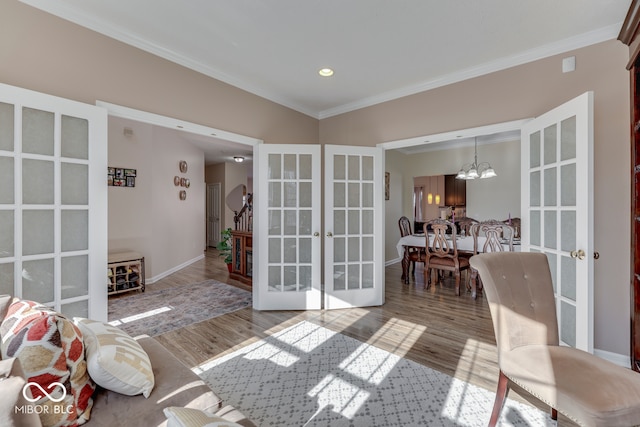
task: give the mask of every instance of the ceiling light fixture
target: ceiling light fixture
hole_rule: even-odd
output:
[[[457,179],[473,180],[474,179],[481,178],[479,179],[489,178],[497,176],[495,171],[488,162],[483,162],[478,164],[477,159],[477,137],[474,137],[474,153],[474,162],[470,164],[463,165],[461,169],[456,176]]]
[[[318,71],[318,74],[323,77],[329,77],[333,75],[334,74],[334,70],[330,68],[323,68]]]
[[[233,158],[235,162],[240,163],[244,161],[244,157],[240,156],[234,156]]]

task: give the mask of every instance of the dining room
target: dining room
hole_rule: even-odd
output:
[[[521,203],[520,192],[520,132],[504,132],[461,138],[440,143],[426,144],[390,150],[386,150],[385,169],[389,177],[388,197],[385,209],[385,225],[386,231],[385,257],[387,265],[402,261],[402,252],[398,249],[401,237],[398,225],[398,219],[404,216],[410,219],[412,234],[420,234],[425,223],[436,218],[445,219],[456,222],[464,218],[472,218],[477,221],[496,220],[502,221],[511,218],[520,218]],[[456,178],[461,170],[467,170],[473,162],[480,167],[480,173],[490,165],[496,175],[485,179],[462,179]],[[472,239],[458,228],[458,233],[463,235],[460,241],[464,250],[473,250]]]

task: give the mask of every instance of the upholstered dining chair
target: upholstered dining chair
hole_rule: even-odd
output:
[[[477,270],[484,283],[486,298],[489,304],[497,344],[499,375],[496,398],[489,423],[490,427],[497,424],[504,401],[512,384],[516,384],[538,399],[551,407],[552,418],[556,420],[558,411],[582,426],[640,426],[640,374],[584,351],[560,345],[554,291],[547,257],[544,253],[522,252],[494,252],[475,255],[470,260],[472,267]]]
[[[415,262],[424,262],[425,254],[424,249],[417,248],[409,248],[409,256],[411,271],[412,275],[415,276]],[[411,227],[411,221],[405,216],[401,216],[398,222],[400,233],[400,238],[412,234]]]
[[[449,271],[453,272],[455,277],[455,291],[456,295],[460,296],[460,290],[461,272],[469,269],[469,259],[465,257],[460,257],[456,245],[457,236],[455,224],[449,221],[441,219],[435,219],[425,223],[424,227],[426,242],[425,247],[427,248],[425,260],[424,275],[425,284],[427,289],[431,286],[431,270]],[[435,275],[439,278],[439,274]]]
[[[474,247],[473,252],[474,254],[491,252],[514,251],[513,241],[515,234],[515,228],[503,222],[495,220],[487,220],[472,225],[471,230],[471,234],[474,240]],[[472,297],[476,298],[478,292],[482,291],[482,282],[478,275],[477,270],[471,267],[470,272],[470,282]],[[480,236],[484,237],[482,245],[480,245]]]

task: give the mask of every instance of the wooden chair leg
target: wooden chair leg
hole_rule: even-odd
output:
[[[460,296],[460,287],[461,275],[460,271],[456,271],[455,274],[455,292],[456,296]]]
[[[555,408],[551,408],[551,417],[553,420],[557,420],[558,413],[556,409]]]
[[[498,422],[502,408],[509,392],[508,379],[503,373],[504,372],[500,371],[498,385],[493,409],[489,423],[489,427],[495,427]]]

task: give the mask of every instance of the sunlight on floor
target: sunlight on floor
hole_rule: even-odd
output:
[[[141,313],[131,316],[117,320],[114,320],[107,323],[113,326],[118,326],[123,324],[128,323],[141,319],[149,317],[165,312],[169,311],[174,308],[166,306],[157,309],[146,311],[148,312]]]

